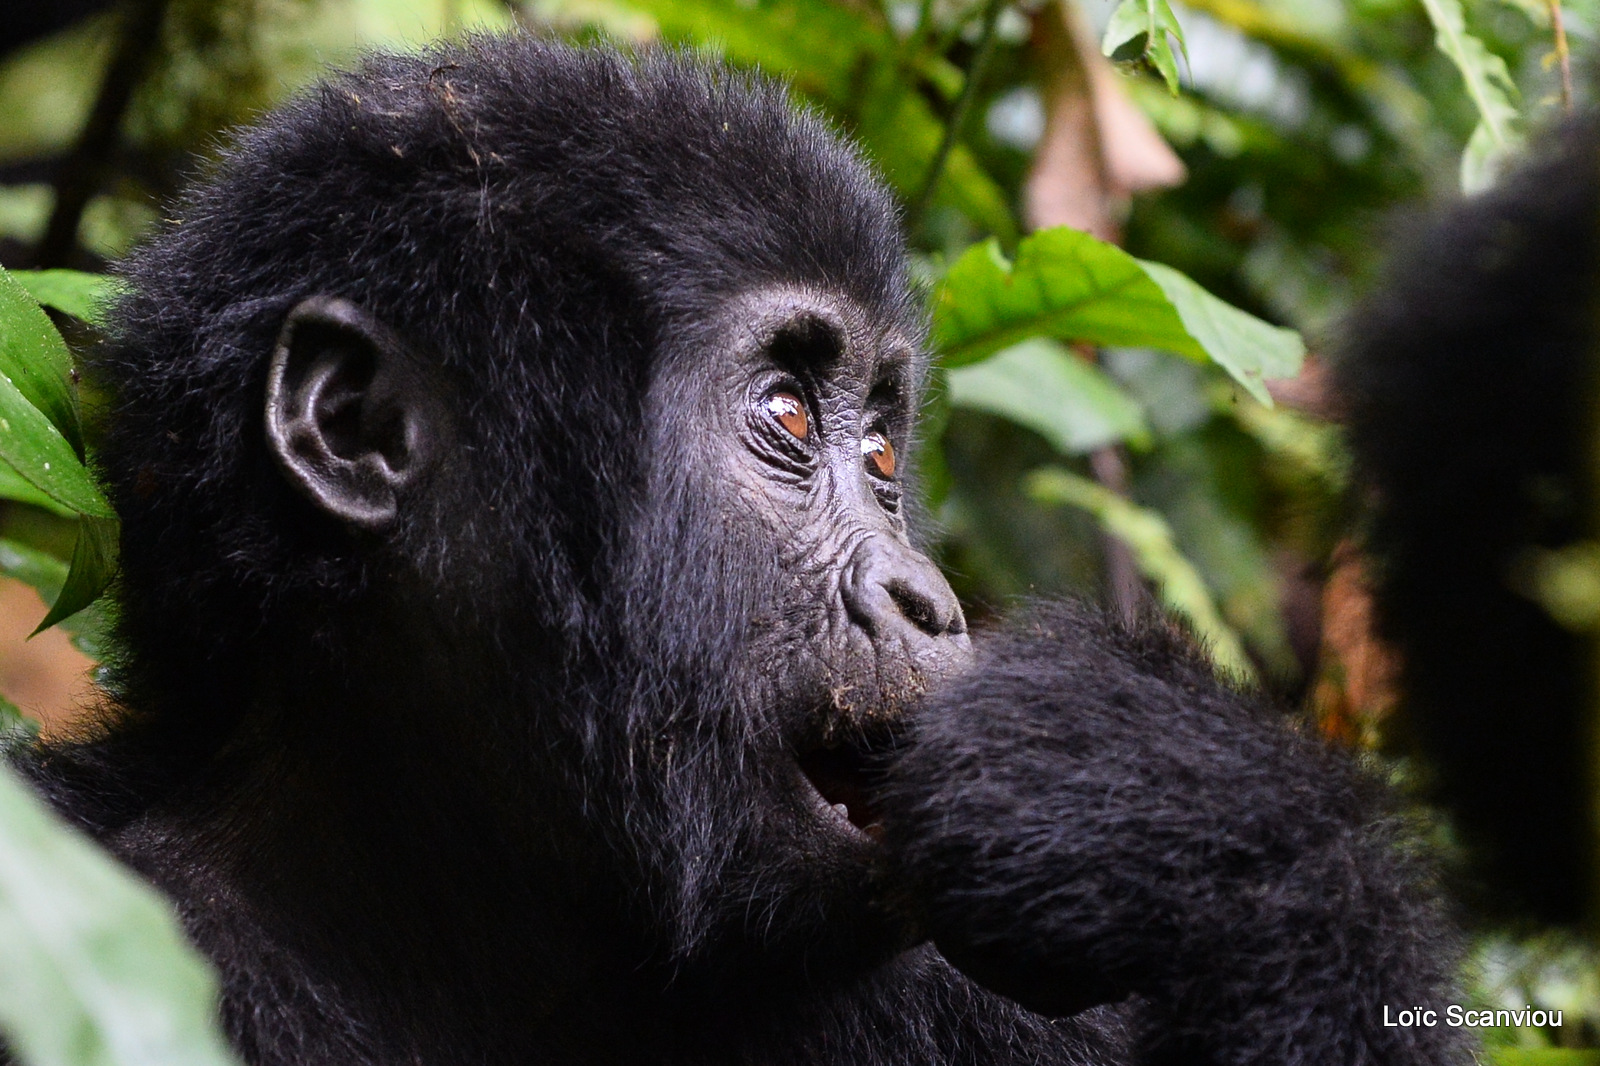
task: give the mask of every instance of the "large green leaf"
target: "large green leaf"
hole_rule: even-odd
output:
[[[968,249],[947,271],[934,300],[934,337],[945,366],[955,367],[974,362],[1035,335],[1108,346],[1157,348],[1197,360],[1213,359],[1259,400],[1271,404],[1263,380],[1296,374],[1305,351],[1296,332],[1269,325],[1213,297],[1183,275],[1168,267],[1138,260],[1118,248],[1079,231],[1060,227],[1039,232],[1021,243],[1014,264],[1007,261],[993,240]]]
[[[71,356],[54,325],[26,289],[16,282],[7,271],[0,269],[0,373],[14,392],[47,417],[48,421],[81,458],[82,440],[72,379],[73,370]],[[9,417],[4,401],[0,398],[0,416]],[[27,477],[28,471],[13,460],[13,464]],[[30,476],[29,480],[49,492]]]
[[[77,647],[92,659],[103,660],[112,620],[107,616],[112,606],[96,594],[88,605],[82,604],[85,594],[76,589],[65,592],[71,570],[67,562],[51,553],[13,539],[0,538],[0,574],[23,582],[36,590],[44,602],[53,606],[50,613],[60,612],[58,619],[47,618],[34,632],[39,632],[58,621]],[[107,550],[115,545],[106,545],[104,538],[96,538],[86,545],[75,542],[74,563],[79,552],[90,549]],[[85,574],[74,579],[80,588],[94,588]],[[98,519],[79,519],[84,523],[104,523]]]
[[[1048,467],[1032,472],[1025,481],[1028,493],[1039,502],[1077,507],[1092,514],[1104,529],[1128,546],[1142,574],[1152,582],[1163,605],[1185,619],[1206,645],[1217,667],[1236,678],[1251,679],[1256,675],[1237,634],[1222,618],[1198,570],[1178,549],[1169,524],[1159,513],[1133,503],[1091,480],[1057,467]]]
[[[42,806],[5,766],[0,765],[0,950],[0,1027],[27,1066],[224,1066],[236,1063],[216,1025],[217,985],[208,968],[185,941],[168,903]]]
[[[31,271],[14,271],[10,274],[38,303],[81,319],[99,329],[104,325],[103,312],[115,283],[111,276],[62,269]]]
[[[1527,1049],[1523,1048],[1500,1047],[1488,1049],[1488,1061],[1494,1066],[1600,1066],[1600,1050],[1541,1048]]]
[[[979,363],[950,370],[947,376],[950,399],[953,405],[988,411],[1035,430],[1065,454],[1081,454],[1111,443],[1126,441],[1142,448],[1150,442],[1149,430],[1139,405],[1099,368],[1069,352],[1059,342],[1034,337]]]

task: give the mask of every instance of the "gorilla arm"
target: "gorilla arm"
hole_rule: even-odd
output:
[[[1458,1030],[1384,1025],[1403,1008],[1443,1009],[1454,944],[1426,882],[1426,866],[1407,850],[1381,786],[1343,758],[1215,679],[1208,664],[1177,635],[1155,624],[1133,634],[1083,607],[1060,605],[1035,612],[981,649],[977,668],[937,695],[916,721],[882,799],[896,892],[950,961],[979,981],[1040,1013],[1060,1016],[1134,993],[1145,1004],[1135,1060],[1141,1064],[1420,1065],[1471,1061]]]

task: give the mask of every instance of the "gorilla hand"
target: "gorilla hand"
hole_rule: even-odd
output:
[[[895,893],[950,960],[976,980],[1038,1012],[1060,1016],[1135,992],[1149,1007],[1138,1061],[1150,1063],[1437,1063],[1467,1060],[1456,1030],[1385,1027],[1383,1008],[1443,1003],[1448,933],[1423,885],[1425,868],[1403,849],[1382,788],[1347,760],[1214,678],[1210,666],[1177,635],[1155,624],[1134,633],[1081,606],[1043,608],[980,647],[978,667],[932,699],[913,727],[882,798]]]

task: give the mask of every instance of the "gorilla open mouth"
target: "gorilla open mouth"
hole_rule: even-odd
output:
[[[852,730],[797,754],[797,762],[803,778],[809,784],[826,816],[875,841],[881,839],[883,831],[880,814],[871,798],[883,774],[887,757],[894,749],[899,730],[892,726],[877,726],[865,732]]]

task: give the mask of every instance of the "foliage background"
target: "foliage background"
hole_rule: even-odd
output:
[[[857,139],[899,194],[945,358],[930,397],[918,462],[937,553],[976,618],[1026,595],[1070,592],[1109,600],[1128,612],[1152,596],[1205,634],[1223,661],[1280,694],[1342,740],[1377,749],[1394,708],[1388,657],[1368,631],[1366,596],[1344,495],[1345,459],[1327,413],[1315,354],[1375,272],[1386,231],[1407,205],[1488,181],[1497,159],[1572,99],[1592,98],[1580,64],[1573,87],[1563,86],[1565,40],[1581,54],[1600,32],[1599,0],[1191,0],[1186,3],[1018,0],[86,0],[12,11],[0,36],[0,265],[99,271],[160,219],[162,205],[238,125],[368,47],[408,48],[442,34],[517,25],[573,38],[686,44],[789,79],[796,97]],[[36,1063],[221,1061],[191,1007],[211,994],[179,950],[146,944],[136,959],[171,957],[172,1009],[141,1002],[84,946],[92,930],[164,930],[159,910],[0,786],[0,1029],[58,1034],[27,1046]],[[1021,345],[964,356],[938,299],[968,299],[997,254],[1026,267],[1031,230],[1063,223],[1096,234],[1144,260],[1173,266],[1235,306],[1302,332],[1313,354],[1299,379],[1276,383],[1271,407],[1217,363],[1215,345],[1181,359],[1145,334],[1033,328]],[[1561,1030],[1508,1029],[1489,1040],[1537,1056],[1502,1062],[1576,1062],[1549,1049],[1600,1048],[1600,968],[1593,944],[1566,930],[1482,929],[1469,978],[1476,1002],[1566,1010]],[[0,479],[0,568],[64,610],[99,588],[62,592],[74,553],[96,550],[84,514]],[[96,651],[97,607],[70,620],[77,651],[57,629],[0,653],[0,686],[49,729],[67,728]],[[93,343],[88,289],[53,291],[19,273],[71,344]],[[62,917],[60,930],[6,926],[7,907],[30,898]],[[30,631],[46,610],[12,590],[0,608]],[[129,1029],[128,1017],[169,1019],[162,1032]],[[32,848],[66,848],[58,865],[40,865]],[[30,690],[15,680],[31,669],[52,679]],[[30,889],[11,875],[22,868],[41,873]]]

